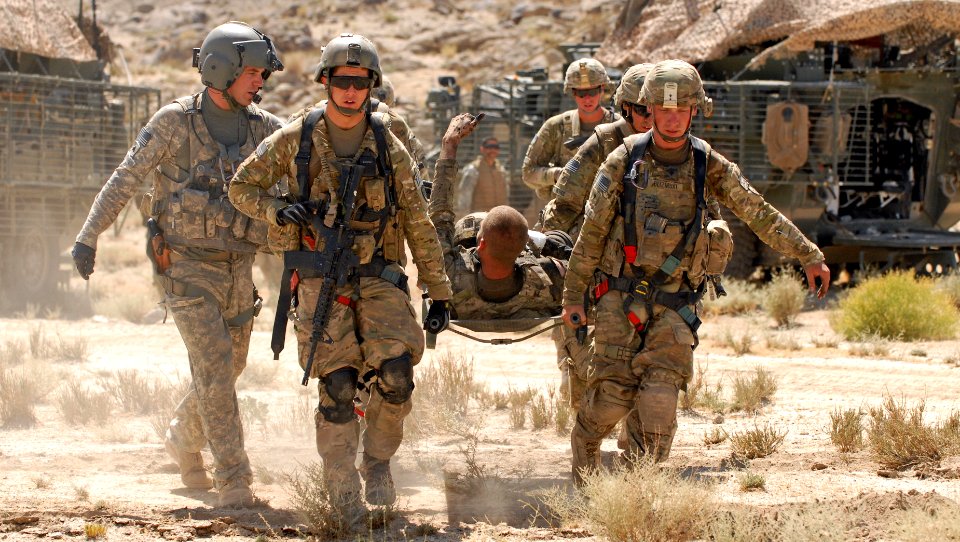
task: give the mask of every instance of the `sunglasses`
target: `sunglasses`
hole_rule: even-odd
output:
[[[370,89],[373,84],[373,79],[368,77],[356,76],[331,76],[330,81],[331,85],[340,89],[346,90],[352,87],[357,90],[363,90]]]
[[[594,87],[596,88],[584,89],[573,89],[573,95],[580,98],[587,97],[591,97],[599,95],[602,91],[601,87]]]
[[[644,117],[650,116],[651,112],[649,110],[646,106],[634,103],[628,102],[623,103],[628,106],[637,114]]]
[[[500,145],[498,144],[485,144],[481,146],[483,147],[481,148],[488,149],[500,149]]]

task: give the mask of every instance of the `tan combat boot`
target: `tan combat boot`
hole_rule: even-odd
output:
[[[165,444],[165,449],[170,456],[179,467],[182,482],[187,488],[196,489],[212,489],[213,483],[203,466],[202,456],[199,452],[195,453],[187,453],[180,451],[170,439],[166,439]]]
[[[365,491],[365,499],[367,503],[376,506],[390,506],[396,501],[396,492],[390,469],[390,461],[377,459],[364,452],[360,469],[360,473],[364,481]]]
[[[253,506],[255,502],[255,497],[247,482],[241,480],[239,481],[232,481],[219,488],[219,494],[218,505],[221,507],[244,508]]]

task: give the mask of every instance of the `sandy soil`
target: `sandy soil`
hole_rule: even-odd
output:
[[[258,477],[253,487],[265,506],[239,512],[215,508],[215,493],[183,489],[148,416],[125,413],[115,404],[109,421],[101,426],[70,426],[64,420],[54,400],[68,382],[79,381],[94,387],[118,371],[134,370],[151,379],[174,382],[188,373],[186,354],[173,323],[135,324],[104,313],[75,320],[16,317],[0,319],[3,344],[24,343],[41,327],[49,341],[86,339],[87,351],[82,361],[27,360],[25,366],[43,374],[48,393],[36,407],[37,425],[26,429],[0,428],[0,540],[81,537],[85,521],[106,522],[109,540],[189,539],[199,537],[297,536],[299,524],[281,475],[316,460],[310,413],[316,390],[301,388],[292,345],[273,363],[269,349],[270,310],[265,310],[254,331],[248,366],[238,392],[245,409],[261,408],[247,419],[247,449]],[[922,478],[910,469],[891,479],[879,476],[880,467],[865,451],[842,457],[829,441],[829,413],[835,409],[876,406],[886,394],[912,402],[924,399],[931,422],[959,408],[960,383],[955,362],[958,346],[952,342],[891,344],[883,357],[852,358],[848,342],[833,341],[826,308],[803,312],[795,329],[779,332],[765,316],[713,317],[703,326],[698,358],[709,383],[722,382],[729,396],[732,376],[761,365],[776,377],[780,386],[772,403],[755,415],[728,413],[719,426],[729,434],[769,422],[788,432],[779,452],[751,462],[750,469],[766,477],[765,491],[740,492],[737,469],[729,465],[730,441],[707,447],[702,438],[719,420],[711,413],[683,413],[669,465],[714,481],[719,501],[773,509],[797,502],[865,502],[864,518],[880,517],[892,498],[930,499],[933,493],[960,502],[957,462],[948,457],[938,474]],[[484,409],[472,401],[469,420],[478,439],[476,463],[503,476],[523,478],[514,494],[490,499],[471,499],[445,489],[443,471],[464,472],[465,437],[447,433],[411,436],[397,454],[393,467],[400,495],[397,517],[374,537],[402,539],[436,529],[430,540],[481,539],[589,539],[589,532],[524,527],[530,511],[522,507],[531,489],[569,484],[569,440],[551,428],[532,432],[529,417],[523,430],[511,430],[507,410]],[[448,353],[473,357],[476,381],[491,391],[530,386],[548,392],[560,383],[551,341],[543,336],[510,347],[481,345],[447,333],[423,359],[424,368]],[[139,250],[140,233],[129,225],[118,238],[103,236],[101,251],[107,255],[90,283],[94,293],[125,276],[147,277],[145,264],[127,255]],[[721,338],[730,330],[751,333],[757,338],[755,352],[737,358]],[[765,343],[783,343],[785,335],[802,346],[795,350],[771,350]],[[110,292],[114,296],[150,294],[142,285]],[[477,517],[508,524],[497,527],[473,521]],[[82,282],[74,278],[71,287],[81,300]],[[617,442],[605,440],[603,449],[613,454]]]

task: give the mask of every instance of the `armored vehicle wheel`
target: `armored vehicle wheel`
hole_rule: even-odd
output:
[[[10,249],[5,251],[5,260],[3,266],[3,289],[8,301],[15,307],[22,307],[30,303],[40,305],[47,304],[55,298],[60,272],[60,253],[58,239],[54,236],[47,235],[40,229],[30,229],[21,235],[12,238],[2,243]]]
[[[734,248],[731,259],[726,268],[724,275],[728,277],[744,280],[748,279],[756,269],[756,260],[758,255],[757,244],[759,240],[753,232],[741,221],[732,215],[732,212],[728,211],[723,215],[728,221],[734,244]]]

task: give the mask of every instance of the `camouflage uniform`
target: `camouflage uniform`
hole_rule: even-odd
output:
[[[655,303],[649,316],[645,304],[631,303],[628,308],[646,328],[642,338],[624,311],[625,292],[612,289],[597,299],[594,373],[572,434],[574,478],[579,479],[579,468],[594,466],[600,441],[634,407],[639,416],[627,418],[631,452],[649,452],[659,459],[667,458],[676,428],[677,392],[689,381],[693,368],[694,333],[677,312]],[[624,219],[620,216],[619,203],[632,146],[645,134],[631,136],[605,160],[592,187],[585,213],[586,217],[566,275],[563,305],[579,305],[598,268],[603,277],[634,277],[634,268],[650,278],[683,237],[683,224],[690,224],[696,207],[693,150],[688,150],[688,159],[680,165],[667,165],[653,158],[651,146],[638,164],[637,179],[644,179],[637,192],[636,211],[637,248],[633,267],[624,262]],[[806,265],[824,260],[821,252],[786,218],[765,201],[741,174],[739,168],[715,151],[708,152],[705,198],[713,209],[718,201],[730,209],[770,246]],[[709,236],[704,232],[661,288],[663,292],[696,291],[706,278]],[[645,226],[655,214],[667,220],[664,229],[648,233]]]
[[[525,184],[536,192],[536,197],[529,208],[533,213],[534,219],[549,200],[553,189],[565,165],[577,153],[578,145],[571,149],[563,143],[582,135],[578,110],[574,109],[554,116],[547,120],[534,137],[527,150],[522,167],[522,179]],[[601,124],[611,123],[619,119],[619,115],[606,109]]]
[[[325,477],[338,498],[346,502],[359,498],[359,479],[354,463],[357,451],[358,422],[351,406],[357,377],[350,384],[349,398],[330,396],[330,379],[342,369],[351,369],[361,376],[380,375],[383,366],[401,359],[414,366],[422,358],[424,339],[407,291],[378,276],[363,276],[337,290],[342,301],[334,304],[327,328],[332,342],[318,344],[311,376],[319,378],[319,400],[316,418],[316,445],[324,463]],[[378,264],[385,267],[380,276],[402,277],[405,262],[404,239],[408,243],[422,283],[426,285],[432,298],[441,300],[450,298],[450,283],[442,268],[442,255],[435,228],[427,216],[426,203],[416,183],[413,164],[400,139],[386,131],[387,146],[394,173],[392,187],[381,177],[362,177],[359,186],[356,213],[351,224],[359,233],[353,248],[364,268]],[[302,238],[305,232],[296,224],[278,226],[277,212],[299,198],[302,189],[297,185],[295,164],[304,118],[298,114],[292,122],[265,141],[242,165],[230,187],[230,198],[241,212],[271,225],[271,238],[276,250],[310,250]],[[412,373],[404,389],[395,389],[382,377],[378,376],[365,411],[366,429],[363,434],[364,455],[387,464],[402,442],[403,420],[411,410]],[[319,121],[312,134],[314,147],[309,167],[310,201],[328,201],[340,185],[338,163],[343,162],[334,155],[325,121]],[[300,278],[295,324],[301,367],[306,367],[312,324],[321,278]],[[397,215],[386,214],[382,237],[376,238],[381,219],[365,221],[361,215],[384,209],[387,189],[396,195]],[[289,175],[289,194],[275,198],[267,192],[281,176]],[[378,152],[372,128],[368,127],[359,152]],[[382,113],[372,113],[386,122]]]
[[[158,222],[172,251],[172,265],[161,279],[166,291],[166,305],[174,319],[188,352],[193,383],[178,407],[167,434],[181,452],[196,453],[209,441],[214,460],[214,479],[218,488],[233,482],[249,485],[253,477],[244,447],[241,421],[234,385],[245,365],[252,325],[254,298],[252,266],[256,250],[266,239],[266,227],[237,212],[224,192],[238,163],[222,155],[201,117],[201,108],[214,106],[203,93],[179,99],[159,110],[141,131],[136,142],[96,198],[77,241],[95,248],[98,236],[113,223],[130,198],[141,188],[144,178],[156,171],[149,201],[144,207]],[[245,143],[238,149],[241,157],[251,154],[258,144],[283,124],[274,116],[252,105],[245,107],[249,128]]]
[[[541,231],[556,230],[566,231],[576,238],[583,220],[583,210],[597,171],[607,156],[623,143],[624,138],[635,133],[631,124],[625,119],[621,118],[611,123],[597,126],[594,132],[578,150],[573,158],[568,161],[560,173],[556,184],[553,188],[553,199],[544,207]]]
[[[456,244],[453,207],[453,187],[457,174],[457,160],[440,158],[436,165],[436,175],[430,205],[430,217],[436,226],[444,254],[445,269],[453,284],[453,295],[450,300],[453,306],[452,315],[459,319],[534,318],[552,316],[559,314],[566,262],[548,257],[537,257],[526,251],[517,258],[516,267],[523,275],[523,285],[516,295],[504,302],[492,302],[484,300],[479,292],[478,275],[481,271],[475,248],[464,248]],[[583,393],[590,353],[589,346],[578,345],[573,331],[563,326],[554,330],[553,339],[557,347],[558,363],[561,367],[572,366],[575,373],[582,373],[582,378],[571,380],[563,391],[568,394],[574,408],[578,408]]]
[[[507,178],[507,173],[500,160],[495,160],[493,165],[488,165],[482,156],[478,156],[475,160],[468,164],[460,174],[459,183],[457,190],[457,216],[463,216],[471,212],[488,210],[499,205],[508,205],[508,198],[509,192]]]

